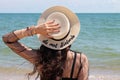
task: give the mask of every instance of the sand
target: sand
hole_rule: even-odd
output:
[[[18,69],[20,70],[10,69],[4,68],[0,68],[0,80],[28,80],[26,73],[30,72],[30,70]],[[120,75],[119,77],[120,73],[119,71],[115,72],[117,71],[103,70],[98,70],[94,69],[96,70],[92,69],[91,68],[89,75],[89,80],[120,80]],[[36,75],[35,75],[33,76],[32,76],[30,80],[36,80],[34,79]]]

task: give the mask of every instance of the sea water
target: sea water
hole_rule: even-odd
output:
[[[77,13],[77,15],[80,21],[81,27],[79,35],[75,41],[74,42],[71,49],[77,51],[82,52],[88,57],[90,66],[90,71],[91,69],[98,70],[109,70],[120,72],[120,14],[114,13],[93,13],[95,14],[87,13]],[[34,13],[5,13],[7,14],[1,13],[0,16],[0,69],[7,68],[13,69],[14,68],[26,69],[29,65],[28,65],[26,60],[17,55],[13,52],[6,46],[2,40],[2,35],[3,35],[9,32],[20,29],[25,28],[32,25],[37,25],[37,22],[40,16],[40,14]],[[40,42],[37,37],[38,36],[31,36],[33,37],[28,37],[21,40],[19,41],[22,43],[32,48],[39,48],[40,44]]]

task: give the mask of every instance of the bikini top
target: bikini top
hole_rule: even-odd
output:
[[[73,76],[74,68],[76,60],[77,53],[75,52],[73,63],[71,71],[70,78],[62,78],[62,80],[77,80],[78,78],[78,76],[82,68],[82,64],[80,67],[77,75],[77,78],[72,78]],[[81,52],[80,54],[80,65],[81,63]]]

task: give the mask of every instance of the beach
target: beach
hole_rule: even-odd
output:
[[[88,13],[77,13],[78,18],[79,17],[81,25],[81,29],[80,33],[78,37],[72,46],[72,48],[71,49],[79,52],[83,52],[88,58],[90,67],[89,68],[89,80],[120,80],[120,35],[120,14],[114,13],[92,13],[94,14]],[[15,30],[25,28],[32,25],[36,25],[37,23],[37,21],[40,16],[40,14],[36,13],[25,13],[27,14],[21,13],[5,13],[7,14],[1,13],[0,16],[0,45],[0,80],[27,80],[27,76],[26,74],[32,71],[33,68],[31,64],[13,52],[6,46],[2,40],[2,35]],[[22,43],[34,49],[38,49],[41,43],[40,42],[37,37],[38,36],[30,36],[32,37],[25,38],[19,41]],[[30,79],[33,80],[34,80],[35,75]]]
[[[27,77],[27,73],[31,72],[31,70],[27,70],[21,69],[20,70],[16,69],[12,70],[14,69],[9,70],[5,69],[5,71],[3,68],[1,71],[0,69],[1,74],[0,72],[0,80],[27,80],[28,78]],[[104,71],[102,70],[90,70],[89,80],[120,80],[120,76],[118,75],[120,75],[119,71],[115,72],[108,70],[110,71],[106,70]],[[31,77],[30,80],[34,80],[36,76],[37,75],[35,75]],[[94,72],[91,72],[92,71]]]

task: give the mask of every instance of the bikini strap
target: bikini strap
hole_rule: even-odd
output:
[[[80,66],[78,72],[77,77],[77,79],[82,68],[81,56],[82,53],[80,51]]]
[[[72,68],[70,76],[70,80],[72,80],[73,75],[74,71],[74,68],[76,60],[76,53],[75,51],[74,58]]]

